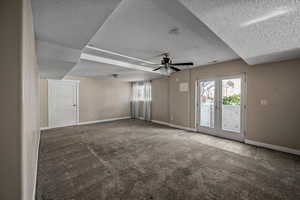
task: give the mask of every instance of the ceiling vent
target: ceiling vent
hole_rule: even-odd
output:
[[[171,29],[167,32],[171,35],[179,35],[180,34],[179,29],[178,27],[175,27]]]

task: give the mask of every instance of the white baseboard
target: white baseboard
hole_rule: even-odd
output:
[[[41,131],[51,129],[53,128],[47,127],[41,127],[40,129]]]
[[[82,122],[78,123],[78,125],[85,125],[99,123],[114,121],[126,119],[130,119],[131,117],[132,116],[127,116],[125,117],[111,118],[110,119],[98,120],[94,121]]]
[[[151,120],[151,122],[163,125],[170,126],[170,123],[161,121],[153,120]]]
[[[38,134],[38,141],[37,150],[36,155],[37,153],[36,167],[34,175],[34,181],[35,179],[33,190],[33,200],[37,199],[36,198],[37,181],[38,169],[39,152],[40,146],[40,134]]]
[[[283,147],[281,146],[264,143],[251,140],[246,139],[243,141],[247,144],[253,145],[255,146],[262,147],[278,151],[292,154],[299,155],[300,155],[300,150],[288,148],[289,147]],[[160,124],[168,126],[175,128],[191,131],[197,132],[196,131],[196,129],[191,128],[187,127],[183,127],[183,126],[176,125],[166,122],[154,120],[151,121],[154,123]]]
[[[286,147],[275,145],[259,142],[251,140],[245,139],[245,143],[248,144],[260,147],[262,147],[274,150],[283,152],[297,155],[300,155],[300,150],[293,149]]]
[[[72,126],[81,125],[85,125],[99,123],[114,121],[126,119],[130,119],[132,117],[130,116],[125,116],[127,117],[110,118],[111,119],[98,120],[94,121],[80,122],[79,123],[75,125],[71,125]],[[70,126],[70,125],[66,125],[68,126],[52,127],[43,127],[39,129],[41,130],[47,130],[57,128],[67,127]]]
[[[190,131],[196,132],[196,129],[187,127],[185,127],[173,124],[166,122],[155,120],[150,120],[154,123],[160,124],[164,125],[169,126],[171,127],[180,129]]]

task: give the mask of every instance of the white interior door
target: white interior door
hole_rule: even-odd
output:
[[[48,80],[48,91],[49,125],[51,127],[58,127],[74,125],[79,122],[79,102],[78,98],[79,88],[79,81],[67,80]]]
[[[245,97],[245,79],[244,75],[239,75],[235,76],[220,77],[215,79],[207,80],[199,80],[197,83],[197,93],[196,97],[197,105],[197,127],[198,131],[219,136],[242,141],[244,138],[245,122],[245,110],[246,106]]]

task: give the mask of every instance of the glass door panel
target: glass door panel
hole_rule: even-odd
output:
[[[200,100],[200,126],[203,127],[210,128],[214,128],[215,126],[215,81],[200,81],[200,96],[199,94]]]
[[[244,139],[245,121],[244,123],[245,109],[245,83],[246,85],[244,73],[239,75],[231,76],[226,76],[213,79],[209,80],[201,80],[197,81],[197,106],[196,125],[199,132],[203,132],[214,135],[241,141]]]
[[[241,94],[242,96],[241,89],[241,82],[242,82],[241,78],[233,78],[231,79],[222,79],[221,85],[222,89],[221,110],[221,126],[222,130],[227,131],[238,133],[242,132],[241,131]]]

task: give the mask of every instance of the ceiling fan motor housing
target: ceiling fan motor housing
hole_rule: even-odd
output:
[[[165,65],[166,64],[170,64],[171,62],[171,61],[169,57],[165,56],[165,58],[164,56],[161,62],[161,64]]]

